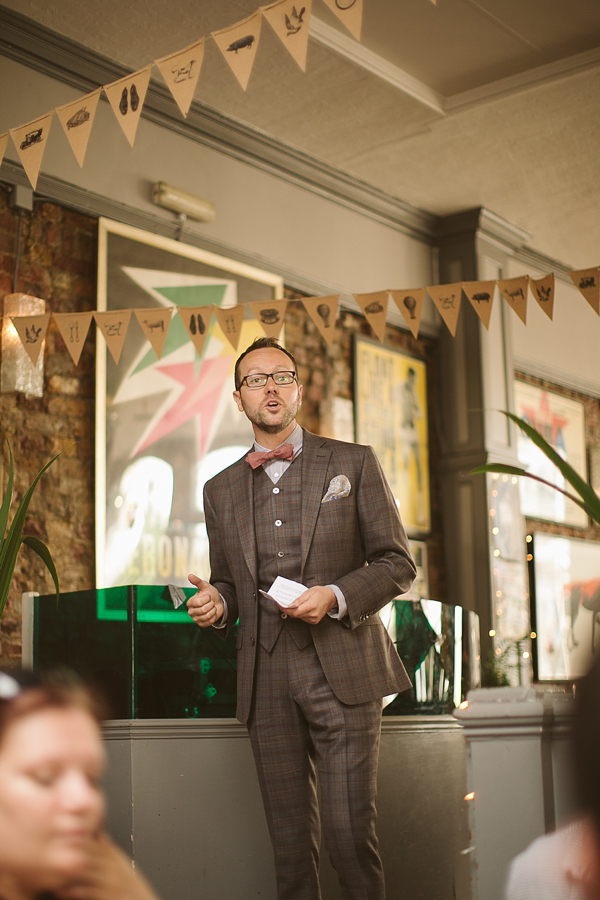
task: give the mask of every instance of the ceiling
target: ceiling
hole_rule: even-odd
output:
[[[437,0],[364,0],[362,42],[355,41],[321,0],[314,0],[306,74],[301,71],[266,23],[247,91],[243,93],[212,41],[208,41],[196,99],[296,147],[419,208],[441,215],[482,205],[531,233],[530,247],[577,269],[600,263],[600,2],[589,0]],[[257,0],[179,0],[176,7],[161,0],[107,0],[93,4],[69,0],[2,0],[4,5],[133,70],[180,49],[209,32],[234,24],[257,10]]]

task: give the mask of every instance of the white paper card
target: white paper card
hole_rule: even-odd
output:
[[[305,592],[308,588],[302,584],[278,575],[270,587],[269,592],[259,591],[264,596],[275,601],[280,607],[296,607],[295,601],[301,594]]]

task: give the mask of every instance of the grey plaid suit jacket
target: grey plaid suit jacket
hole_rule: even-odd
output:
[[[302,569],[298,579],[307,586],[337,584],[346,598],[348,613],[342,621],[325,616],[312,630],[314,644],[328,682],[339,700],[351,706],[407,689],[411,683],[377,612],[391,599],[407,591],[416,573],[395,502],[372,447],[325,439],[304,430],[303,449],[297,461],[302,467]],[[254,669],[258,642],[258,588],[252,470],[243,457],[205,484],[204,507],[210,546],[211,582],[221,593],[228,605],[227,628],[218,630],[223,637],[239,617],[238,637],[237,718],[246,723],[251,707]],[[321,503],[333,476],[345,474],[352,485],[348,497]]]

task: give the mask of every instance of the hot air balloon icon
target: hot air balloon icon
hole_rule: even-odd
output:
[[[416,317],[415,311],[417,303],[414,297],[408,294],[403,300],[403,304],[409,312],[410,319],[414,320]]]
[[[323,321],[324,328],[330,328],[329,316],[330,318],[330,308],[326,303],[322,303],[317,306],[317,313]]]

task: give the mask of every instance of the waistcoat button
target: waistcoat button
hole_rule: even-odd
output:
[[[279,494],[280,490],[278,487],[274,487],[272,491],[275,494]]]
[[[285,613],[281,613],[281,617],[282,619],[286,619],[287,618],[287,614]]]
[[[280,519],[276,519],[278,520],[275,520],[275,524],[278,528],[279,527],[282,525],[282,521]]]
[[[279,552],[278,550],[277,556],[280,558],[284,557],[285,554],[284,551],[280,550]]]

